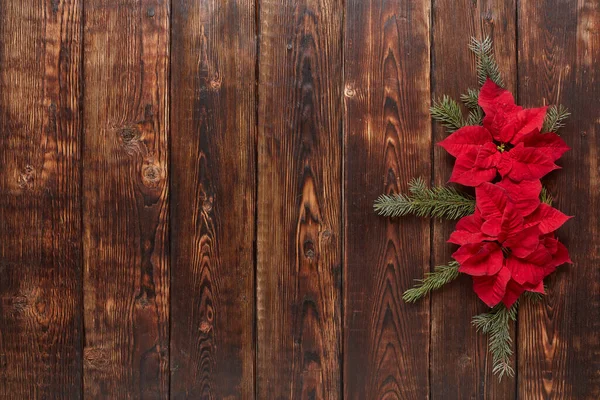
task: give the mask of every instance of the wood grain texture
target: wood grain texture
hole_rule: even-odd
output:
[[[558,162],[564,169],[552,173],[545,181],[555,198],[555,206],[566,214],[576,216],[558,231],[558,237],[568,248],[574,264],[562,266],[548,281],[549,293],[542,304],[524,304],[519,313],[519,352],[518,389],[520,398],[551,399],[600,399],[600,315],[600,216],[598,212],[600,208],[600,121],[598,111],[600,92],[600,3],[596,0],[583,0],[575,2],[547,0],[534,2],[521,1],[519,9],[519,97],[526,106],[537,106],[541,104],[564,104],[573,114],[560,133],[571,148]]]
[[[258,178],[257,351],[257,397],[263,399],[336,399],[340,397],[341,298],[342,190],[341,106],[342,58],[341,37],[343,2],[336,0],[260,1],[260,17]]]
[[[197,1],[179,0],[173,2],[172,100],[171,195],[172,290],[171,356],[171,399],[251,399],[254,394],[254,270],[256,113],[256,44],[255,3],[249,0],[219,1]]]
[[[0,4],[0,364],[0,399],[78,398],[81,394],[81,341],[82,337],[81,266],[81,197],[80,176],[81,120],[80,115],[81,69],[81,2],[75,0],[41,4],[31,1],[18,2],[3,0]]]
[[[417,218],[387,219],[376,216],[372,207],[373,202],[382,192],[395,193],[407,190],[407,183],[412,177],[430,177],[431,128],[428,108],[430,103],[429,49],[430,45],[430,1],[370,1],[350,0],[345,2],[346,22],[344,39],[345,169],[345,228],[346,232],[344,286],[345,329],[344,334],[344,394],[347,399],[381,399],[386,398],[423,399],[428,397],[429,305],[427,300],[409,306],[401,300],[403,291],[407,289],[429,269],[430,245],[429,221]]]
[[[80,398],[81,394],[82,283],[80,155],[81,141],[80,95],[81,89],[81,2],[76,0],[45,2],[1,0],[0,8],[0,399]]]
[[[489,309],[474,295],[471,277],[461,276],[458,280],[432,295],[431,372],[431,399],[463,399],[467,398],[488,399],[515,399],[515,378],[505,378],[500,382],[492,373],[492,359],[488,351],[488,337],[476,331],[471,323],[472,317]],[[467,88],[478,88],[475,64],[476,59],[467,47],[471,36],[481,39],[490,36],[494,43],[494,53],[508,90],[514,92],[516,85],[516,2],[501,0],[488,1],[454,0],[435,0],[433,11],[433,61],[432,76],[433,86],[432,97],[437,98],[447,94],[459,102],[461,93],[465,93]],[[433,225],[433,253],[432,266],[444,264],[451,260],[451,255],[457,247],[446,242],[457,221],[434,220]],[[434,146],[434,183],[446,184],[450,177],[455,159],[439,146]],[[443,140],[448,134],[440,124],[434,122],[434,143]]]
[[[169,3],[161,0],[88,0],[85,5],[85,38],[84,153],[84,298],[85,318],[84,385],[86,398],[152,399],[167,398],[169,382],[169,312],[167,142],[168,115]]]

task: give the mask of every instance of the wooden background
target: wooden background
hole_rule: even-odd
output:
[[[8,399],[466,399],[600,399],[600,67],[600,0],[0,0],[0,399]],[[563,170],[553,172],[547,182],[561,211],[577,217],[559,231],[576,264],[562,268],[548,282],[550,294],[542,304],[522,306],[515,328],[517,377],[500,382],[492,375],[486,340],[470,325],[471,316],[485,310],[466,276],[415,306],[402,303],[400,294],[435,265],[448,261],[453,247],[444,243],[454,223],[408,218],[388,221],[372,213],[372,201],[382,192],[405,191],[408,179],[420,176],[440,184],[448,179],[453,160],[434,144],[446,135],[427,115],[431,100],[444,93],[455,97],[476,83],[473,57],[466,48],[470,36],[490,36],[505,79],[523,106],[562,103],[574,113],[562,135],[572,148],[561,160]]]

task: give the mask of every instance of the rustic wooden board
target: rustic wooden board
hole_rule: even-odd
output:
[[[256,65],[255,6],[251,0],[219,1],[203,1],[178,0],[173,2],[172,65],[171,97],[172,101],[171,190],[171,241],[172,245],[171,302],[171,397],[175,399],[185,398],[244,399],[252,398],[254,393],[254,268],[255,202],[256,102],[255,69]]]
[[[576,216],[558,231],[558,238],[567,245],[574,264],[560,267],[557,273],[548,279],[549,293],[542,304],[524,304],[519,313],[519,362],[518,389],[520,398],[553,399],[600,399],[600,350],[598,333],[600,329],[600,249],[599,244],[600,210],[600,127],[598,117],[600,90],[600,3],[596,0],[569,2],[546,0],[533,2],[521,2],[519,9],[519,99],[526,105],[563,104],[570,109],[573,115],[561,131],[562,136],[572,149],[558,162],[564,169],[553,172],[546,181],[555,199],[554,206],[566,213]]]
[[[492,373],[492,359],[487,350],[487,337],[477,332],[471,323],[473,316],[489,309],[477,298],[472,289],[471,277],[462,276],[454,282],[432,295],[431,370],[431,399],[463,399],[468,398],[515,399],[515,378],[505,378],[500,382]],[[433,97],[437,99],[446,94],[460,102],[460,93],[465,93],[468,88],[477,88],[475,58],[468,48],[470,36],[482,39],[489,35],[494,40],[494,52],[508,90],[514,91],[516,87],[516,38],[515,1],[504,1],[439,0],[434,3],[433,16],[433,65],[432,69]],[[445,264],[452,259],[451,255],[458,247],[445,243],[455,226],[456,221],[434,220],[433,225],[433,249],[432,266]],[[434,145],[434,183],[444,185],[450,178],[455,159],[443,149]],[[438,123],[434,123],[434,143],[442,140],[449,134]]]
[[[90,0],[85,3],[85,57],[84,134],[84,276],[85,341],[84,356],[84,385],[86,398],[155,399],[168,397],[169,377],[169,312],[167,143],[168,113],[169,3],[159,0],[126,0],[120,1]]]
[[[422,399],[428,397],[429,313],[429,300],[409,305],[401,301],[402,293],[429,269],[430,247],[429,221],[410,217],[394,221],[376,216],[373,211],[373,201],[382,193],[405,191],[411,177],[430,177],[431,129],[429,114],[430,95],[429,54],[430,42],[430,1],[374,1],[347,0],[346,8],[344,43],[345,165],[345,228],[346,232],[344,286],[345,329],[344,334],[344,394],[349,399],[374,399],[387,398]]]
[[[285,1],[265,0],[260,2],[259,112],[258,144],[257,323],[257,398],[299,398],[336,399],[340,397],[342,201],[342,165],[341,106],[342,58],[341,35],[343,8],[340,0],[321,0]]]
[[[45,2],[1,0],[0,8],[0,399],[77,398],[81,396],[82,285],[81,272],[81,193],[80,178],[81,120],[80,116],[81,68],[81,20],[82,8],[81,1]]]

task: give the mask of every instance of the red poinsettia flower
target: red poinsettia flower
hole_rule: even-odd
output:
[[[460,219],[448,242],[461,246],[452,256],[460,263],[459,271],[473,276],[474,290],[481,299],[491,307],[503,301],[509,308],[523,291],[543,291],[543,279],[555,270],[557,266],[570,261],[566,247],[554,238],[553,232],[570,218],[559,211],[539,201],[541,186],[538,181],[525,181],[518,185],[508,180],[504,180],[498,184],[484,183],[476,188],[476,214]]]
[[[555,133],[540,133],[546,113],[546,107],[526,109],[516,105],[511,94],[488,79],[480,91],[479,104],[485,112],[483,126],[466,126],[459,129],[438,144],[457,158],[450,181],[469,186],[476,186],[484,182],[492,181],[498,174],[517,182],[538,179],[555,169],[560,168],[553,163],[570,147]]]

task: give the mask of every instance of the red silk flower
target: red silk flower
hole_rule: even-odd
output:
[[[540,133],[548,107],[525,109],[515,104],[512,94],[488,79],[480,91],[478,102],[485,114],[482,126],[466,126],[459,129],[439,144],[457,159],[450,180],[466,186],[477,186],[484,182],[490,182],[499,174],[516,182],[538,179],[555,169],[560,168],[553,163],[570,147],[555,133]]]
[[[476,214],[462,218],[448,241],[461,246],[452,256],[460,263],[459,271],[473,276],[474,290],[477,294],[488,306],[493,307],[501,301],[509,308],[524,291],[543,292],[543,279],[555,270],[557,266],[567,262],[571,262],[566,248],[554,237],[553,232],[570,218],[547,204],[540,203],[539,196],[542,187],[539,181],[523,181],[519,184],[506,179],[497,184],[484,183],[476,188]]]

